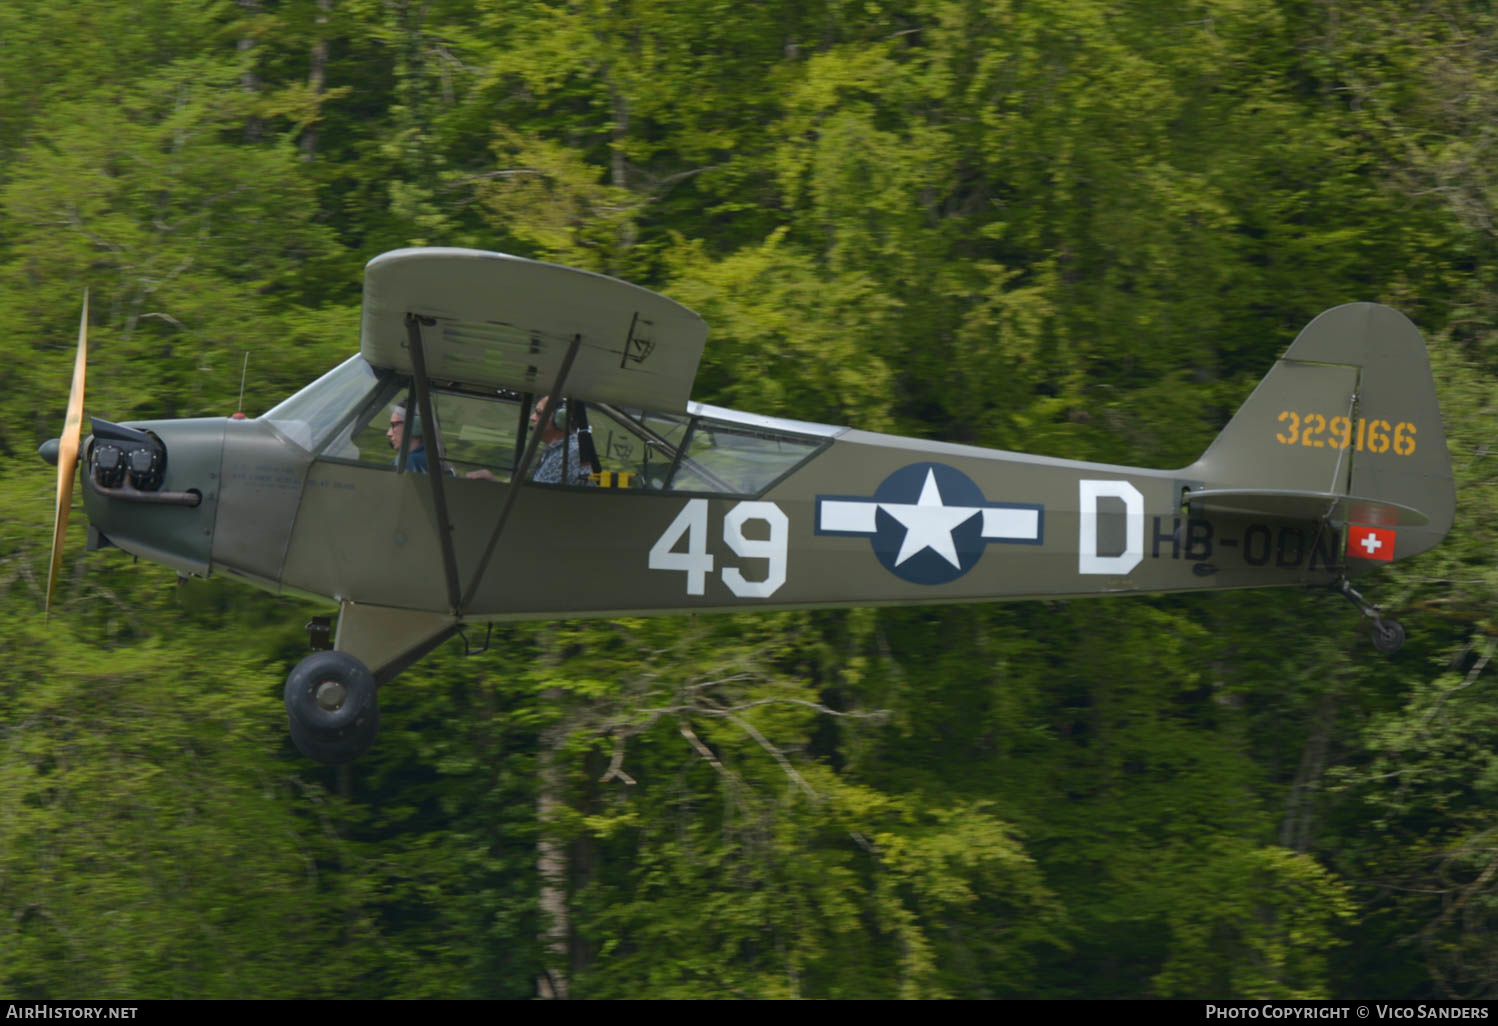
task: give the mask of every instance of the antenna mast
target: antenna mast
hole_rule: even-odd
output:
[[[243,409],[243,397],[247,373],[248,351],[245,351],[242,367],[241,387],[236,412],[232,415],[232,419],[246,419]]]

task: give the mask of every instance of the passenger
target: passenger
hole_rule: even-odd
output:
[[[410,446],[407,456],[407,470],[413,472],[424,473],[428,471],[421,421],[419,415],[411,421],[412,434]],[[387,431],[387,438],[397,455],[393,463],[398,465],[403,433],[407,422],[405,405],[398,405],[393,410],[389,427]]]
[[[536,401],[530,416],[531,430],[541,430],[541,441],[545,446],[530,476],[531,482],[553,484],[592,485],[592,468],[582,462],[579,443],[579,431],[572,431],[569,436],[560,417],[545,417],[549,397],[541,396]],[[495,475],[486,468],[468,472],[467,478],[497,481]],[[566,481],[562,480],[564,461],[566,465]]]

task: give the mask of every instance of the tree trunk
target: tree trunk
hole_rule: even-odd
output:
[[[309,87],[314,97],[321,99],[326,87],[326,69],[329,47],[326,33],[333,0],[317,0],[316,33],[310,54]],[[304,130],[300,143],[303,159],[311,161],[315,156],[318,142],[318,130],[319,115]]]
[[[1302,750],[1301,759],[1288,798],[1280,832],[1280,845],[1302,854],[1308,851],[1314,838],[1318,796],[1321,778],[1325,769],[1332,731],[1336,716],[1337,694],[1329,690],[1321,696],[1315,720]]]
[[[241,88],[246,94],[254,95],[259,92],[259,78],[250,66],[246,66],[241,75]],[[262,127],[259,117],[251,116],[246,121],[244,133],[246,142],[257,142],[262,137]],[[237,0],[238,6],[245,17],[249,19],[261,13],[260,0]],[[257,45],[253,37],[247,35],[241,37],[236,44],[241,56],[246,54]]]
[[[557,836],[550,822],[565,800],[565,784],[561,751],[567,733],[565,724],[560,721],[544,730],[540,738],[538,807],[539,837],[537,848],[540,887],[539,904],[542,917],[541,941],[547,964],[537,981],[538,995],[544,998],[567,999],[569,990],[569,942],[570,924],[567,901],[568,860],[566,846]],[[549,689],[543,696],[543,702],[562,703],[565,697],[560,689]]]
[[[610,90],[613,119],[611,134],[611,185],[624,191],[629,188],[627,159],[624,146],[629,134],[630,122],[628,99],[617,85],[610,81]],[[619,241],[620,253],[626,252],[632,248],[637,240],[637,228],[634,216],[630,216],[623,223]]]

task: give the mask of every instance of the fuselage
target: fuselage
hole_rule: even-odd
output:
[[[1320,523],[1240,516],[1189,516],[1181,506],[1183,489],[1224,485],[1164,471],[1055,459],[843,429],[827,429],[813,453],[757,494],[504,483],[445,474],[443,485],[466,620],[995,600],[1331,583],[1345,570],[1341,535]],[[192,510],[140,505],[106,497],[85,483],[85,504],[93,527],[122,549],[193,575],[227,573],[265,588],[385,607],[452,613],[431,483],[426,474],[314,455],[265,420],[200,419],[139,424],[163,439],[170,455],[164,489],[199,489],[204,501]],[[510,488],[522,488],[481,581],[473,579]]]

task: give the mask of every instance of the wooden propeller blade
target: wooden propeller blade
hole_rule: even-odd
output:
[[[69,515],[80,444],[87,354],[88,292],[86,288],[80,322],[78,344],[65,423],[59,443],[57,466],[57,484],[53,539],[44,610],[49,612],[54,597],[56,582],[60,572],[64,539]]]

